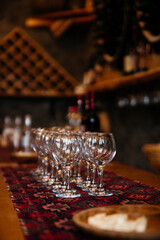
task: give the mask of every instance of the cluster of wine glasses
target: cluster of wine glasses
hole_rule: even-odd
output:
[[[87,191],[89,195],[96,196],[112,196],[111,192],[103,187],[103,170],[107,163],[109,163],[114,157],[116,153],[116,149],[115,140],[113,134],[111,133],[85,132],[69,130],[64,128],[53,127],[51,128],[38,128],[32,129],[32,147],[38,156],[38,162],[36,170],[33,173],[37,180],[40,181],[53,191],[56,197],[67,198],[71,198],[80,197],[82,190]],[[96,181],[96,172],[98,177],[98,181]]]

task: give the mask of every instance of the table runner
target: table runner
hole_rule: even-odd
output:
[[[82,196],[80,198],[72,199],[63,199],[54,197],[54,193],[43,185],[35,180],[29,169],[0,168],[8,189],[11,199],[16,210],[23,233],[26,240],[77,240],[83,239],[86,240],[93,239],[93,237],[88,236],[77,229],[71,219],[75,212],[89,208],[117,204],[160,204],[160,191],[154,188],[118,175],[112,172],[104,172],[104,180],[105,186],[115,194],[109,197],[98,197],[88,196],[87,192],[82,192]]]

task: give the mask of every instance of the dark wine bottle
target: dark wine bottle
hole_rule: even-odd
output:
[[[123,71],[125,75],[128,75],[136,73],[139,71],[139,52],[137,51],[138,41],[138,33],[136,24],[133,24],[130,28],[128,40],[126,44],[126,50],[124,54],[123,63]],[[131,23],[132,25],[132,22]]]
[[[123,62],[123,71],[124,75],[128,75],[133,74],[134,70],[134,61],[132,49],[129,42],[128,42],[124,53]]]
[[[77,122],[79,127],[75,130],[79,130],[83,131],[83,111],[84,113],[83,102],[82,97],[83,96],[79,95],[77,97]]]
[[[138,33],[137,24],[133,24],[132,29],[132,46],[133,62],[133,73],[135,73],[139,72],[139,52],[137,51],[138,41]]]
[[[88,130],[92,132],[95,132],[100,130],[100,125],[99,118],[95,109],[95,96],[93,90],[91,93],[91,98],[90,109],[90,113],[88,119]]]
[[[89,101],[90,103],[89,98],[89,93],[86,93],[85,96],[85,100],[84,109],[82,117],[81,130],[84,131],[88,131],[89,129],[88,123],[90,112],[90,106]]]

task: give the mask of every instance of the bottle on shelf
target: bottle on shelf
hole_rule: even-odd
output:
[[[84,110],[82,118],[82,122],[81,129],[83,131],[88,131],[89,127],[88,128],[88,123],[90,111],[90,104],[89,97],[89,93],[86,93],[85,96],[85,103]]]
[[[131,49],[128,43],[126,49],[126,50],[124,54],[123,61],[123,71],[124,75],[128,75],[133,74],[133,58]]]
[[[15,119],[15,125],[13,133],[13,147],[15,151],[20,151],[21,149],[22,133],[22,118],[20,116],[16,116]]]
[[[94,69],[97,77],[101,77],[103,75],[104,69],[106,65],[106,62],[103,56],[100,56],[97,60],[94,66]]]
[[[4,124],[2,132],[2,138],[1,142],[2,146],[7,147],[12,145],[13,141],[13,128],[11,123],[11,119],[10,116],[6,115],[8,116],[5,116],[4,120]]]
[[[137,46],[138,48],[138,43],[139,39],[137,38],[139,38],[138,34],[138,30],[136,24],[133,24],[132,29],[132,47],[133,63],[133,74],[139,72],[139,54],[138,50]]]
[[[88,129],[88,121],[90,112],[89,99],[89,95],[88,93],[85,95],[78,94],[77,97],[77,106],[71,106],[68,108],[67,121],[67,126],[72,127],[70,128],[74,130],[87,131]]]
[[[77,108],[78,112],[79,126],[79,130],[84,131],[86,131],[86,125],[84,115],[85,115],[85,111],[83,97],[85,97],[79,94],[77,97]]]
[[[100,131],[100,123],[99,118],[95,109],[95,96],[94,91],[91,92],[90,105],[90,113],[88,119],[88,130],[92,132]]]
[[[136,25],[133,25],[132,30],[130,34],[131,34],[126,44],[126,48],[123,59],[123,69],[124,75],[128,75],[136,73],[139,71],[139,52],[137,50],[138,42],[137,33],[137,29]]]
[[[26,116],[25,114],[24,120],[24,124],[22,138],[22,148],[24,152],[30,152],[31,150],[31,131],[32,119],[31,115],[27,114]]]
[[[139,66],[139,71],[144,71],[148,70],[147,61],[147,49],[145,41],[141,38],[143,37],[141,36],[139,41],[138,43],[137,50],[139,54],[139,64],[138,68]]]
[[[65,127],[68,127],[74,130],[80,130],[80,126],[81,120],[78,113],[78,109],[77,106],[71,106],[68,108],[67,119],[67,126]]]

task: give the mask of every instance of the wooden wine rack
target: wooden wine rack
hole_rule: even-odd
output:
[[[74,95],[74,89],[78,83],[74,77],[73,77],[52,57],[31,37],[21,28],[18,27],[14,29],[1,40],[0,41],[0,96],[11,96],[42,97],[55,97],[70,96]]]

